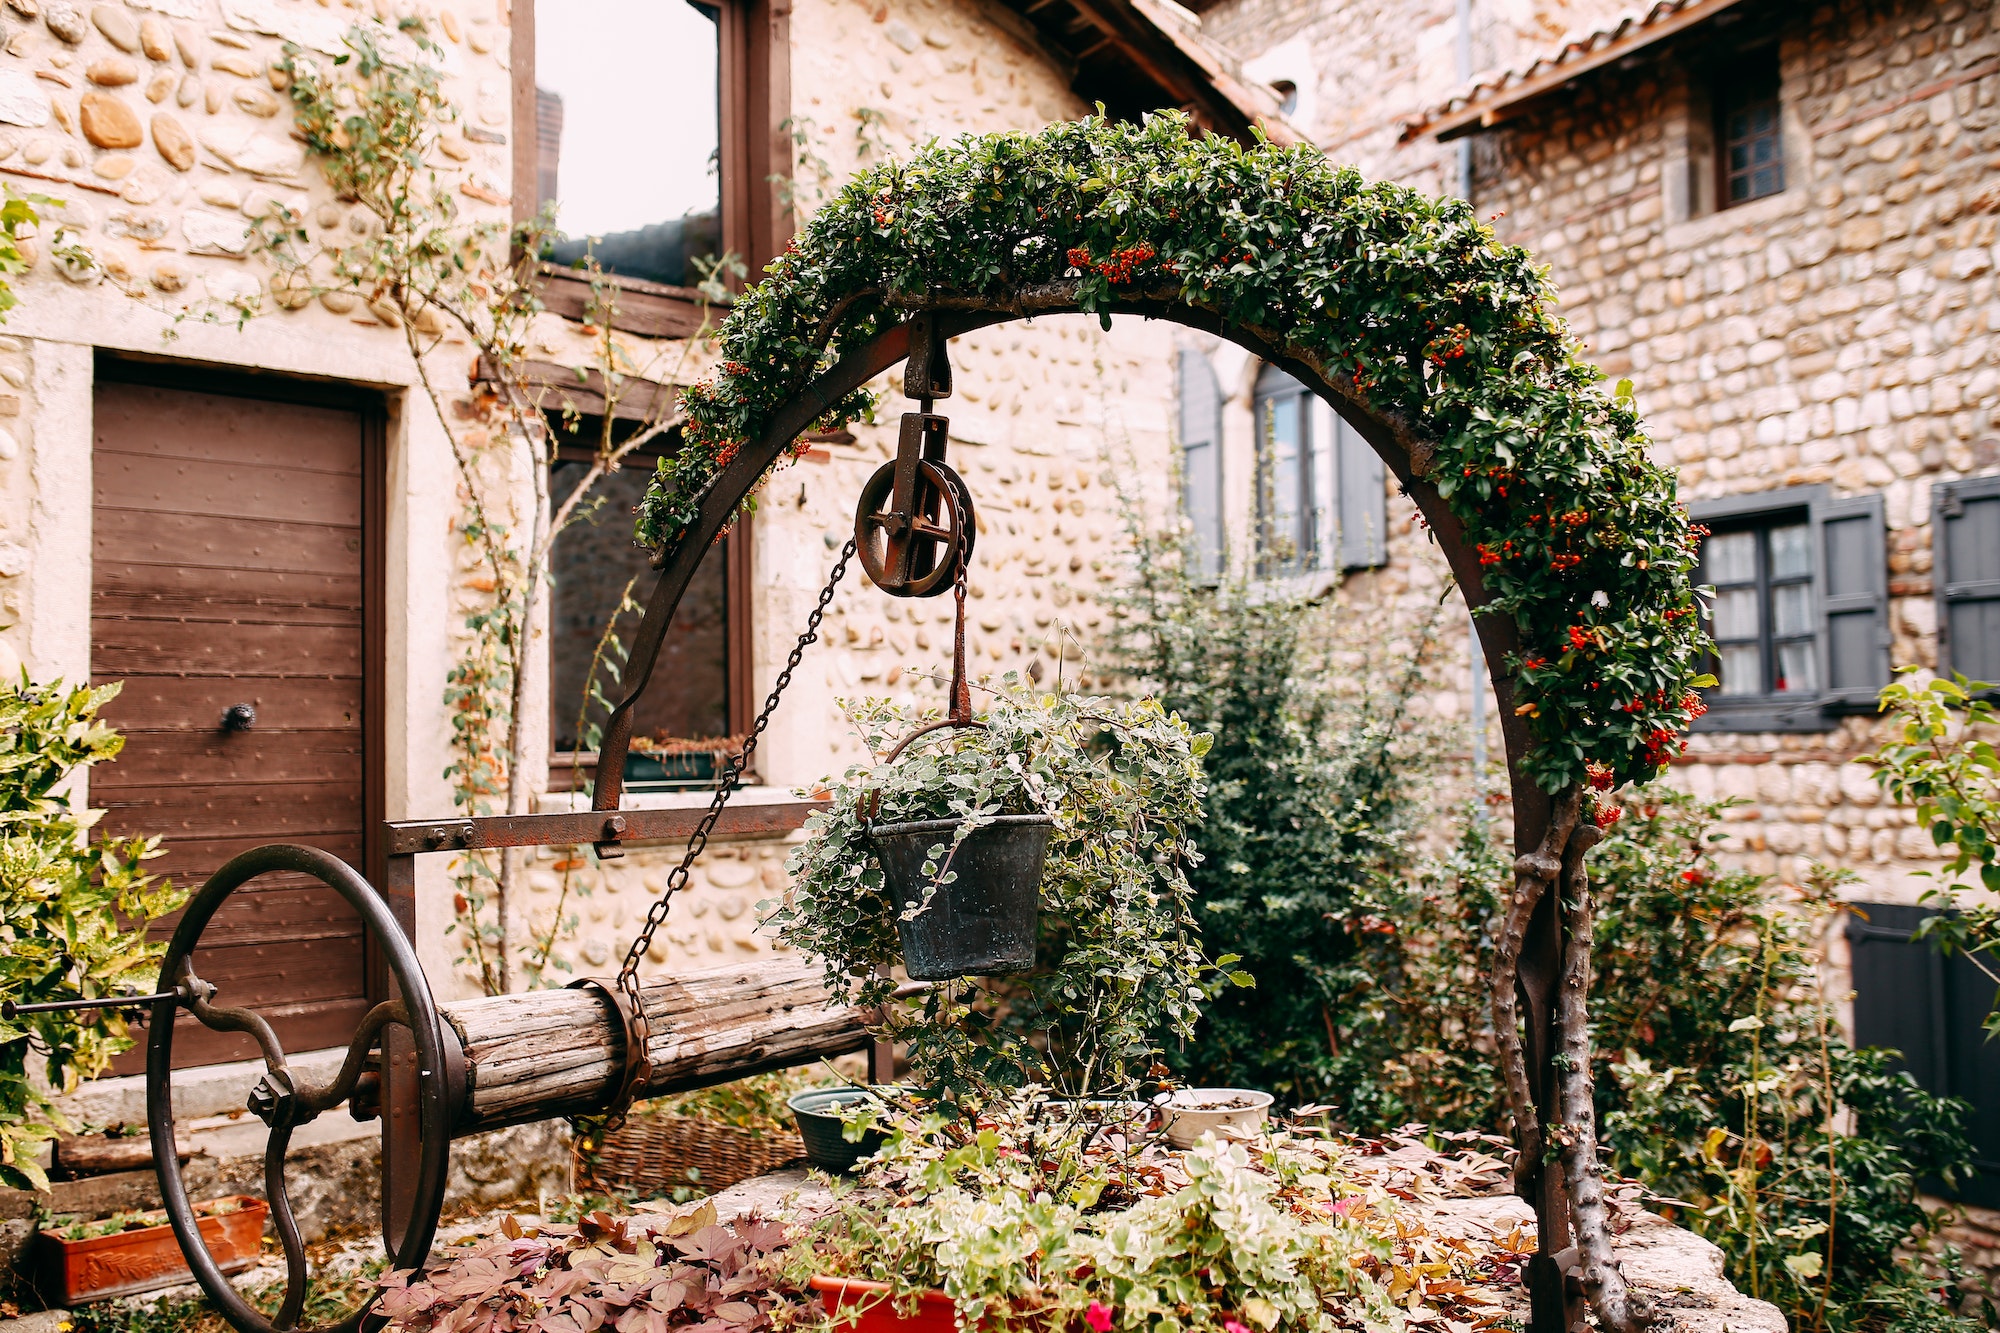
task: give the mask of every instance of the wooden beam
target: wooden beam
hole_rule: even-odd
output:
[[[705,806],[667,809],[632,809],[614,813],[598,811],[559,812],[528,815],[389,822],[386,826],[386,853],[390,856],[534,846],[576,846],[590,842],[685,841],[706,814]],[[826,806],[819,801],[743,803],[726,807],[713,830],[716,836],[749,836],[787,832],[802,828],[808,815]]]
[[[604,376],[597,369],[544,361],[527,361],[521,368],[526,388],[541,395],[541,405],[545,411],[573,411],[589,416],[604,416],[609,395]],[[611,415],[617,420],[648,423],[679,418],[679,386],[629,376],[617,390]],[[489,356],[481,355],[475,373],[475,383],[491,383],[497,380],[496,370]]]

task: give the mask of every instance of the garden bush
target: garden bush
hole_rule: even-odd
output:
[[[1513,861],[1505,809],[1468,799],[1444,738],[1409,707],[1426,674],[1427,634],[1415,633],[1401,652],[1376,648],[1357,689],[1353,644],[1390,642],[1353,608],[1283,597],[1266,588],[1198,584],[1184,576],[1175,538],[1139,533],[1136,576],[1119,607],[1122,669],[1195,727],[1212,733],[1208,819],[1195,835],[1204,857],[1188,874],[1204,932],[1229,944],[1258,985],[1217,995],[1191,1039],[1170,1057],[1187,1081],[1271,1088],[1292,1104],[1321,1103],[1344,1129],[1377,1134],[1409,1122],[1507,1132],[1486,993],[1494,926]],[[1790,889],[1724,866],[1716,854],[1727,804],[1703,803],[1658,782],[1611,802],[1619,813],[1589,861],[1599,903],[1592,988],[1599,1120],[1610,1169],[1641,1180],[1675,1219],[1719,1245],[1739,1286],[1781,1306],[1797,1329],[1945,1327],[1954,1316],[1938,1302],[1936,1273],[1897,1258],[1932,1227],[1917,1199],[1920,1182],[1947,1179],[1970,1163],[1964,1104],[1931,1096],[1895,1067],[1895,1053],[1848,1047],[1819,981],[1824,940],[1841,913],[1832,872]]]
[[[156,839],[88,839],[101,812],[76,807],[73,779],[93,765],[116,758],[124,739],[98,719],[99,710],[119,692],[117,684],[92,688],[32,684],[25,675],[16,684],[0,684],[0,998],[19,1003],[151,992],[162,947],[146,942],[145,925],[178,907],[182,896],[144,872],[143,862],[157,853]],[[125,1020],[116,1010],[33,1014],[0,1021],[0,1186],[45,1189],[47,1181],[38,1161],[39,1147],[66,1126],[51,1098],[100,1073],[131,1041]]]

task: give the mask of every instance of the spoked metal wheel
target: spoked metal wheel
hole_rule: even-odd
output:
[[[446,1040],[439,1015],[413,948],[374,889],[347,864],[323,850],[276,844],[246,852],[216,871],[190,901],[174,933],[162,966],[162,990],[174,993],[153,1008],[147,1063],[148,1115],[154,1159],[165,1209],[200,1287],[241,1333],[288,1333],[299,1328],[309,1277],[305,1250],[286,1191],[285,1158],[294,1131],[349,1098],[378,1059],[371,1054],[402,1028],[415,1048],[421,1150],[406,1224],[393,1254],[396,1269],[414,1268],[424,1261],[438,1226],[448,1164],[450,1113]],[[387,963],[397,994],[367,1013],[334,1080],[321,1088],[298,1082],[269,1023],[252,1010],[216,1005],[216,988],[196,975],[192,958],[211,917],[232,892],[259,875],[276,872],[310,875],[338,892],[360,915]],[[249,1109],[269,1126],[264,1175],[271,1219],[284,1251],[287,1269],[285,1296],[276,1317],[267,1317],[248,1302],[227,1279],[202,1240],[175,1150],[172,1059],[176,1011],[184,1008],[209,1029],[247,1034],[257,1041],[267,1068],[250,1095]],[[343,1333],[379,1325],[372,1298],[336,1324],[318,1326],[325,1333]]]

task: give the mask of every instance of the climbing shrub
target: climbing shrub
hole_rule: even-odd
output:
[[[683,537],[718,471],[830,362],[924,305],[1020,310],[1023,294],[1109,317],[1123,305],[1183,303],[1234,325],[1260,328],[1406,439],[1413,466],[1436,486],[1478,550],[1491,614],[1513,617],[1523,648],[1510,662],[1518,710],[1537,742],[1525,763],[1543,789],[1558,792],[1593,775],[1616,781],[1650,778],[1675,751],[1694,712],[1699,639],[1691,578],[1697,532],[1674,498],[1674,476],[1650,459],[1627,383],[1606,395],[1553,308],[1553,291],[1526,251],[1499,244],[1463,201],[1437,199],[1330,165],[1316,150],[1193,137],[1184,118],[1168,115],[1135,126],[1090,119],[1024,132],[962,138],[862,172],[813,218],[722,325],[720,371],[685,392],[685,447],[664,460],[638,516],[638,539],[664,549]],[[854,419],[870,410],[867,393],[825,404],[821,428]]]

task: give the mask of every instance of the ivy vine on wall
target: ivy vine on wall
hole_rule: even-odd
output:
[[[1287,353],[1351,394],[1353,409],[1400,427],[1417,469],[1438,488],[1477,551],[1490,614],[1512,616],[1523,648],[1509,659],[1518,710],[1535,742],[1525,767],[1547,792],[1652,778],[1679,749],[1699,702],[1700,637],[1692,577],[1698,531],[1676,500],[1674,474],[1650,459],[1628,382],[1607,393],[1558,314],[1547,277],[1524,249],[1502,245],[1463,201],[1435,198],[1328,164],[1316,151],[1193,136],[1184,117],[1164,114],[1136,126],[1093,119],[948,142],[863,171],[814,217],[721,326],[722,367],[684,395],[686,447],[663,461],[639,514],[637,539],[667,549],[693,525],[708,485],[773,412],[837,359],[919,308],[978,300],[1000,308],[1034,291],[1108,319],[1122,304],[1176,302],[1274,335]],[[873,405],[865,390],[830,405],[822,429],[864,417]]]

